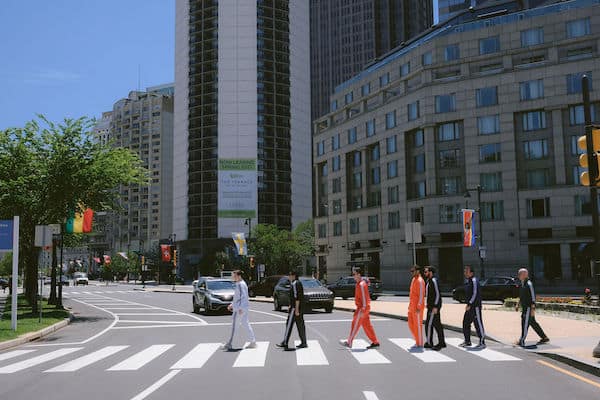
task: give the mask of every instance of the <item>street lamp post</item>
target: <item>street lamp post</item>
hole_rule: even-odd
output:
[[[176,261],[175,256],[176,258],[176,253],[174,253],[173,265],[172,276],[172,291],[175,291],[176,265]],[[169,235],[170,246],[173,247],[175,244],[175,248],[176,246],[176,235],[177,234],[173,233]],[[176,252],[176,248],[174,249]]]
[[[251,243],[250,242],[252,229],[252,219],[250,218],[246,218],[244,221],[244,225],[248,226],[248,231],[247,244]],[[256,267],[256,272],[257,282],[260,280],[258,267]],[[247,256],[249,255],[247,254],[246,254]]]
[[[464,196],[466,200],[466,208],[468,208],[468,199],[471,197],[470,192],[473,191],[477,191],[477,197],[478,209],[476,210],[478,214],[478,225],[479,231],[477,236],[478,240],[480,266],[481,274],[481,278],[484,279],[485,278],[484,259],[485,248],[483,244],[482,216],[481,199],[481,193],[483,189],[480,184],[476,186],[478,187],[471,189],[466,189]]]

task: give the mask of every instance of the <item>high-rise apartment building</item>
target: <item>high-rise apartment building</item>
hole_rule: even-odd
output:
[[[325,114],[330,111],[329,97],[337,85],[357,74],[369,63],[429,28],[433,20],[433,8],[431,0],[356,0],[352,1],[336,0],[310,0],[311,50],[311,68],[312,104],[311,109],[313,119]]]
[[[497,13],[501,14],[521,9],[533,8],[561,1],[560,0],[486,0],[435,0],[434,5],[434,23],[438,24],[444,22],[469,9],[475,12],[480,7],[486,7],[488,13]]]
[[[183,276],[190,277],[198,270],[212,272],[215,252],[231,241],[231,232],[246,232],[257,223],[269,223],[287,229],[311,217],[310,88],[309,5],[306,0],[263,0],[253,1],[221,0],[176,0],[176,24],[174,170],[174,226]]]

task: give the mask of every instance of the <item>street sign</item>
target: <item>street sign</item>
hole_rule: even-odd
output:
[[[480,246],[479,251],[479,255],[481,259],[485,259],[486,257],[486,252],[487,248],[484,246]]]
[[[258,264],[258,272],[262,274],[263,273],[265,272],[265,264]]]
[[[35,230],[34,247],[46,247],[52,245],[52,236],[53,232],[51,227],[47,225],[35,225]]]
[[[406,243],[422,243],[422,238],[421,223],[417,222],[405,223],[405,233]]]
[[[13,220],[0,220],[0,250],[5,250],[9,251],[13,249]]]

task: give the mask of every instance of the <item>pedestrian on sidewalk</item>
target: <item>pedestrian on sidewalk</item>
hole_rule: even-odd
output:
[[[549,339],[535,318],[535,293],[532,281],[528,278],[528,271],[525,267],[518,270],[518,277],[521,282],[521,286],[519,296],[519,301],[516,306],[516,312],[519,308],[519,302],[522,307],[521,322],[521,327],[522,331],[521,336],[518,342],[518,346],[525,347],[525,342],[527,335],[529,326],[531,326],[541,339],[536,344],[543,344],[549,342]]]
[[[425,293],[426,291],[426,302],[427,310],[426,323],[425,321],[427,342],[425,344],[424,348],[431,348],[438,351],[446,347],[445,339],[440,315],[442,304],[442,297],[439,288],[438,280],[436,276],[436,268],[432,266],[426,266],[424,269],[425,278],[427,279]],[[437,333],[438,339],[438,344],[434,345],[433,342],[433,334],[434,328]]]
[[[485,347],[485,332],[482,319],[482,312],[481,308],[482,302],[480,285],[478,280],[475,276],[474,268],[470,266],[465,266],[464,273],[465,278],[467,279],[465,289],[465,296],[467,303],[463,319],[463,326],[464,342],[459,345],[462,347],[467,347],[471,346],[471,325],[474,323],[477,334],[479,338],[479,343],[478,347]]]
[[[425,284],[421,275],[422,269],[419,265],[414,265],[410,271],[413,276],[410,287],[408,313],[408,322],[409,328],[415,340],[415,344],[414,347],[421,348],[424,346],[423,330],[423,320],[425,291]]]
[[[353,269],[353,277],[356,283],[355,290],[355,300],[356,310],[355,310],[351,326],[351,330],[347,341],[341,343],[346,347],[351,348],[353,341],[361,327],[362,327],[371,343],[367,348],[369,349],[379,347],[380,345],[370,320],[370,297],[367,280],[362,277],[363,273],[362,269],[358,267]]]
[[[294,350],[288,347],[289,340],[295,322],[301,342],[301,344],[295,348],[299,349],[308,347],[307,344],[302,304],[304,301],[303,285],[298,278],[298,273],[295,271],[289,271],[288,276],[290,283],[290,292],[289,296],[290,300],[290,304],[288,312],[288,317],[283,341],[275,346],[282,348],[286,351]]]
[[[256,348],[256,340],[255,335],[249,321],[249,303],[248,288],[246,282],[242,279],[242,270],[236,270],[232,272],[232,277],[235,283],[233,302],[228,306],[228,310],[233,313],[232,326],[230,339],[223,347],[226,351],[231,351],[236,328],[238,323],[243,326],[246,330],[249,342],[250,342],[245,348]]]

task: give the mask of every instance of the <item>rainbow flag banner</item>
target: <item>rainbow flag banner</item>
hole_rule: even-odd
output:
[[[70,218],[67,219],[66,224],[66,233],[88,233],[92,232],[93,210],[89,208],[84,209],[82,207],[80,210],[72,212]]]

